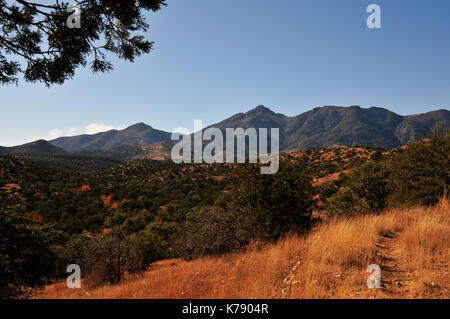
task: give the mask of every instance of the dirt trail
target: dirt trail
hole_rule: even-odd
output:
[[[382,298],[407,298],[409,291],[408,287],[412,281],[412,275],[403,267],[404,261],[402,256],[398,248],[397,243],[399,233],[388,231],[384,231],[380,233],[380,237],[376,245],[377,251],[377,255],[381,269],[381,286]],[[289,296],[293,285],[300,283],[295,280],[300,262],[299,260],[294,266],[288,270],[281,286],[272,297],[275,298],[281,298],[283,299]]]
[[[410,290],[409,287],[413,279],[411,274],[403,266],[405,262],[399,250],[397,240],[400,233],[389,231],[385,231],[380,234],[380,238],[377,244],[377,255],[380,261],[381,273],[381,285],[383,293],[386,298],[407,298]]]

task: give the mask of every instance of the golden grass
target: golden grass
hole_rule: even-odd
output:
[[[305,250],[302,254],[301,262],[288,294],[288,298],[403,298],[449,298],[450,276],[448,270],[450,242],[450,206],[448,198],[444,198],[436,208],[393,209],[378,216],[362,216],[349,219],[335,219],[315,229],[306,239]],[[397,260],[390,262],[396,264],[394,274],[382,271],[381,276],[394,278],[410,277],[411,283],[404,287],[397,288],[392,295],[381,289],[368,289],[366,285],[368,274],[366,270],[369,264],[383,264],[383,251],[377,247],[382,236],[390,232],[396,233],[397,237],[391,240],[393,246],[389,257],[398,256]],[[428,287],[433,287],[431,294]]]
[[[273,298],[275,290],[281,283],[286,273],[299,258],[302,242],[301,238],[293,236],[280,241],[276,244],[266,246],[261,249],[256,248],[249,248],[247,252],[226,255],[218,258],[206,257],[192,261],[172,260],[155,263],[152,268],[141,276],[130,279],[121,284],[112,287],[108,286],[92,289],[67,289],[64,283],[59,283],[46,287],[45,292],[37,298],[172,298],[176,299],[186,298],[190,299],[211,298],[215,299],[228,298]]]
[[[436,208],[426,210],[416,218],[411,220],[409,226],[402,234],[399,239],[399,246],[406,260],[405,267],[408,271],[414,274],[415,280],[410,287],[414,297],[425,298],[432,296],[436,296],[446,298],[450,298],[450,276],[449,271],[450,249],[450,203],[448,199],[442,200]]]
[[[250,248],[244,253],[231,254],[216,258],[206,257],[191,261],[175,260],[162,261],[154,264],[151,269],[140,276],[135,276],[116,286],[107,286],[91,289],[67,289],[64,283],[58,283],[48,286],[38,298],[183,298],[191,299],[216,298],[409,298],[450,298],[450,278],[448,266],[450,243],[450,202],[445,197],[435,208],[394,209],[377,216],[373,215],[350,218],[333,219],[317,227],[305,238],[292,236],[260,249]],[[392,291],[381,289],[367,289],[366,282],[368,275],[365,270],[369,264],[383,264],[382,256],[385,252],[377,246],[386,234],[396,233],[395,238],[388,239],[387,243],[391,245],[387,251],[390,257],[394,257],[395,271],[388,273],[382,270],[381,277],[400,281],[399,286],[391,285]]]

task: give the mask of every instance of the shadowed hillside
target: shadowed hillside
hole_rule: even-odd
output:
[[[33,142],[13,147],[0,147],[0,155],[13,154],[23,154],[40,153],[57,154],[61,154],[66,153],[64,150],[51,144],[44,140],[39,140]]]
[[[275,113],[262,105],[246,113],[240,113],[211,126],[219,128],[223,131],[227,128],[234,128],[238,127],[247,128],[251,127],[258,128],[280,128],[280,150],[285,151],[332,147],[336,145],[347,146],[365,146],[389,148],[397,147],[424,138],[436,128],[450,128],[450,112],[446,110],[441,110],[418,115],[402,116],[382,108],[373,107],[366,109],[355,106],[348,107],[328,106],[317,108],[294,117],[288,117],[282,114]]]

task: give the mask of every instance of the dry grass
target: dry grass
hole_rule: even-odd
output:
[[[396,209],[384,213],[378,216],[362,216],[346,219],[335,219],[319,226],[305,238],[290,237],[262,248],[249,248],[246,253],[232,254],[217,258],[202,258],[192,261],[172,260],[155,263],[151,270],[138,277],[130,278],[122,284],[91,289],[67,289],[64,283],[58,283],[47,287],[39,298],[184,298],[192,299],[209,298],[416,298],[450,298],[450,277],[448,268],[450,243],[450,201],[445,197],[438,206],[430,208]],[[383,266],[383,250],[379,249],[380,240],[393,233],[397,235],[393,238],[388,238],[391,245],[387,251],[395,266],[393,271],[389,273],[382,271],[382,278],[394,279],[400,282],[399,286],[392,285],[392,291],[385,289],[367,289],[366,282],[368,275],[365,270],[369,264],[379,264]]]
[[[445,197],[436,208],[393,209],[378,216],[362,216],[349,219],[336,219],[322,225],[310,234],[306,240],[305,250],[302,254],[301,262],[287,294],[288,298],[418,298],[449,298],[450,276],[448,270],[450,242],[450,201]],[[391,232],[398,235],[391,240],[393,244],[390,255],[399,258],[390,262],[396,265],[395,270],[389,273],[382,270],[381,277],[383,282],[383,276],[404,281],[404,285],[396,288],[394,292],[389,293],[382,289],[367,289],[366,282],[368,275],[366,271],[368,265],[373,264],[383,265],[383,251],[377,247],[384,235]],[[408,282],[404,277],[408,277]]]
[[[181,298],[193,299],[208,298],[218,299],[225,298],[272,298],[277,287],[281,284],[286,273],[299,258],[302,243],[302,239],[297,237],[289,237],[273,245],[269,245],[260,249],[256,246],[241,254],[232,254],[217,258],[207,257],[198,259],[194,261],[172,260],[155,263],[152,268],[140,277],[130,279],[123,283],[112,287],[106,286],[92,290],[80,289],[67,289],[64,283],[59,283],[46,287],[44,294],[38,298],[172,298],[176,299]]]
[[[428,209],[416,218],[409,220],[409,226],[402,234],[399,239],[399,245],[402,253],[405,258],[405,268],[414,275],[415,280],[411,285],[411,293],[413,297],[425,298],[430,297],[435,297],[450,298],[450,276],[449,271],[450,249],[450,203],[448,199],[440,202],[439,206],[433,209]]]

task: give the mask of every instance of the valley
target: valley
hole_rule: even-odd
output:
[[[166,156],[173,144],[166,141],[148,145],[124,145],[109,149],[88,150],[72,153],[44,141],[39,141],[4,151],[0,158],[0,205],[3,227],[16,227],[18,233],[31,231],[30,236],[45,236],[40,240],[48,260],[40,269],[52,283],[66,276],[64,265],[77,263],[84,269],[92,269],[83,278],[88,288],[84,297],[113,295],[99,295],[97,291],[106,285],[122,287],[134,282],[146,285],[138,276],[150,277],[156,272],[172,273],[171,260],[185,270],[189,267],[198,268],[197,263],[216,263],[269,254],[285,256],[286,260],[274,265],[273,273],[267,275],[271,282],[264,288],[255,288],[259,292],[245,291],[239,292],[226,285],[221,275],[213,280],[199,276],[200,283],[212,281],[207,294],[202,286],[167,289],[163,295],[156,295],[146,290],[145,295],[114,295],[121,298],[205,298],[310,298],[371,297],[360,289],[349,295],[345,292],[318,292],[306,281],[308,296],[297,290],[294,284],[305,279],[295,277],[312,271],[311,276],[321,276],[317,271],[329,261],[317,260],[311,269],[295,266],[305,253],[301,250],[284,251],[283,245],[301,245],[312,240],[319,229],[346,227],[348,218],[363,222],[369,230],[381,223],[388,223],[396,207],[400,208],[398,219],[415,207],[425,210],[444,201],[448,187],[450,135],[439,130],[428,138],[394,148],[334,145],[330,147],[281,152],[279,173],[271,175],[260,175],[259,164],[176,164]],[[339,275],[354,277],[358,273],[352,263],[361,267],[367,262],[376,260],[372,250],[357,246],[361,251],[348,252],[361,260],[351,259]],[[387,258],[405,258],[398,250],[398,244],[389,239],[377,236],[378,253]],[[443,252],[448,243],[445,235],[439,245],[439,267],[446,267],[448,259]],[[344,229],[333,250],[339,251],[347,238]],[[239,272],[228,276],[243,279],[242,269],[227,264],[230,270]],[[413,279],[399,275],[391,280],[409,284]],[[383,263],[384,267],[401,270],[399,262]],[[71,297],[58,290],[56,295],[46,292],[51,298]],[[352,224],[347,233],[363,233]],[[390,225],[388,230],[401,237],[396,227]],[[216,291],[218,282],[226,286],[222,292]],[[317,251],[325,251],[326,244],[322,241]],[[330,238],[332,230],[328,229],[325,236]],[[261,107],[256,112],[270,112]],[[392,293],[402,298],[410,295]],[[387,293],[373,297],[390,297]],[[178,289],[187,289],[181,296]],[[143,124],[133,130],[145,128]],[[207,267],[223,267],[213,264]]]

